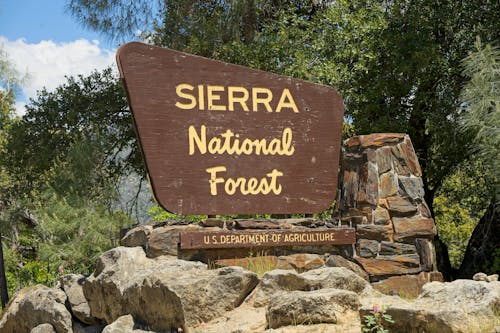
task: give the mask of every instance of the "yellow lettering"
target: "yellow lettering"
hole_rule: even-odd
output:
[[[182,103],[178,101],[175,104],[175,106],[181,109],[193,109],[196,105],[196,100],[194,96],[188,93],[184,92],[184,90],[188,90],[191,91],[195,88],[193,86],[185,83],[181,84],[176,85],[176,93],[178,97],[192,101],[189,103]]]
[[[218,167],[214,167],[206,169],[206,172],[210,173],[210,180],[209,178],[210,189],[211,195],[217,195],[217,184],[220,183],[224,182],[224,178],[217,178],[216,175],[217,172],[224,172],[227,170],[226,167],[222,166],[216,166]]]
[[[205,102],[204,95],[204,89],[203,85],[198,85],[198,100],[199,110],[203,110],[205,109],[205,105],[204,100]]]
[[[292,95],[291,94],[289,90],[290,89],[285,88],[282,93],[278,104],[275,112],[280,112],[282,108],[292,108],[292,109],[295,113],[299,112]]]
[[[258,104],[263,104],[268,112],[272,112],[272,107],[271,109],[270,103],[272,99],[272,91],[266,88],[262,88],[254,87],[256,88],[252,88],[252,108],[254,112],[258,112]],[[259,93],[261,95],[265,93],[266,97],[259,97]]]
[[[206,137],[206,126],[202,125],[200,129],[201,139],[197,132],[194,126],[190,125],[188,130],[189,146],[189,155],[193,155],[195,150],[195,148],[194,144],[196,143],[198,149],[201,154],[205,154],[207,150]]]
[[[214,102],[216,101],[220,101],[221,96],[214,93],[219,92],[223,92],[225,88],[222,86],[216,86],[208,85],[207,88],[207,94],[208,110],[222,111],[226,111],[226,106],[224,105],[215,105]]]
[[[235,103],[239,103],[243,109],[243,110],[248,112],[250,110],[249,109],[246,103],[249,97],[249,94],[247,89],[243,87],[232,86],[228,86],[228,107],[229,111],[234,111],[234,105]],[[234,95],[236,94],[234,93],[242,93],[243,95],[238,97]]]

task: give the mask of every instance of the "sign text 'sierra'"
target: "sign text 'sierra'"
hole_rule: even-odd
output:
[[[120,72],[124,81],[147,168],[156,199],[165,209],[178,214],[312,213],[327,209],[335,197],[343,109],[341,97],[331,88],[255,70],[139,43],[129,43],[120,48],[117,55]]]

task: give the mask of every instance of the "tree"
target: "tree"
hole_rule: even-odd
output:
[[[25,80],[12,64],[6,52],[0,46],[0,154],[4,154],[7,141],[7,134],[14,122],[12,118],[14,113],[14,94],[19,88],[20,84]],[[3,236],[8,228],[8,224],[4,218],[6,209],[12,200],[9,189],[13,186],[8,173],[2,163],[0,163],[0,300],[3,308],[7,304],[9,296],[8,295],[6,274],[5,269],[3,245]]]
[[[490,198],[489,206],[478,224],[475,228],[467,246],[464,257],[458,273],[459,278],[470,278],[474,273],[481,271],[491,274],[500,272],[500,251],[498,250],[500,225],[500,177],[498,166],[500,156],[500,50],[488,44],[483,46],[480,39],[477,39],[474,52],[470,53],[463,63],[464,73],[471,80],[465,85],[461,95],[463,101],[461,117],[464,131],[473,132],[473,158],[484,165],[483,175],[488,181],[490,191],[483,197]]]
[[[95,72],[88,77],[68,78],[66,83],[56,88],[53,93],[43,89],[26,107],[26,113],[21,120],[13,125],[10,131],[5,153],[2,157],[3,163],[11,172],[16,181],[18,193],[26,193],[44,186],[47,180],[51,180],[53,188],[61,191],[73,191],[76,197],[91,199],[97,194],[101,195],[109,182],[115,182],[120,176],[132,171],[142,174],[143,170],[132,122],[122,87],[109,68],[101,73]],[[57,172],[52,177],[53,168],[64,163],[72,167],[65,176]],[[63,177],[66,182],[58,182],[56,177]]]

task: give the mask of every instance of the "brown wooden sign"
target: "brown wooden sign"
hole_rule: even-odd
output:
[[[343,110],[343,100],[333,88],[187,54],[135,42],[120,47],[117,54],[118,67],[125,85],[136,128],[155,197],[162,207],[177,214],[241,214],[264,213],[314,213],[327,209],[335,198],[339,160]]]
[[[180,249],[186,249],[220,248],[265,247],[285,246],[308,245],[342,245],[355,243],[356,239],[355,229],[351,228],[341,228],[337,229],[329,229],[310,231],[275,230],[257,231],[240,231],[188,232],[180,232]]]

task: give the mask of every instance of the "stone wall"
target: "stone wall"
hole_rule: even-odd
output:
[[[352,137],[345,142],[341,168],[339,211],[342,222],[356,228],[357,239],[354,256],[356,260],[370,275],[371,280],[377,280],[397,275],[414,274],[436,270],[435,251],[432,240],[436,233],[435,225],[425,201],[421,169],[408,134],[386,133]]]

